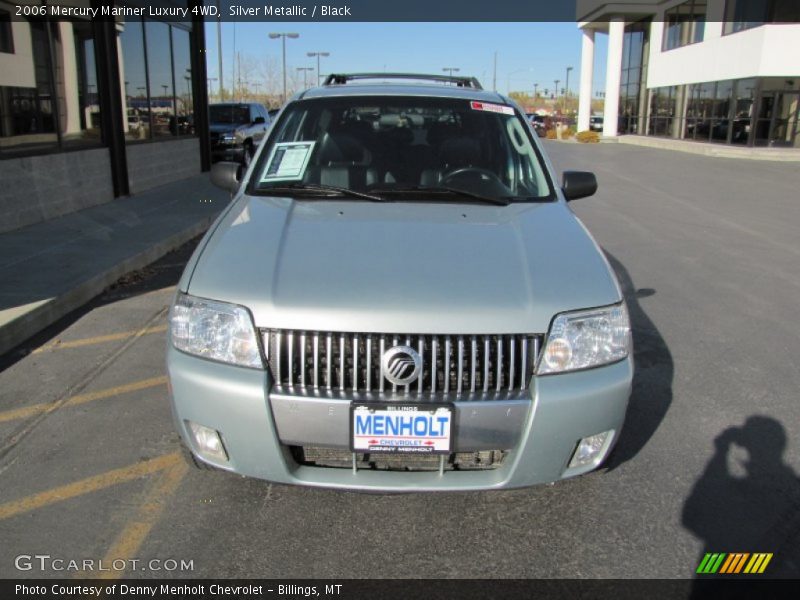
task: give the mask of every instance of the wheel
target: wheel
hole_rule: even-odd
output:
[[[242,162],[245,168],[249,167],[253,157],[255,149],[251,141],[246,141],[244,145],[243,153]]]

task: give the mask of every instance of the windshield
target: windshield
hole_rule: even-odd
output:
[[[345,97],[299,101],[287,107],[261,156],[250,190],[254,193],[306,186],[330,186],[400,200],[404,195],[418,200],[422,189],[441,195],[463,191],[472,195],[509,201],[540,201],[554,198],[540,158],[532,143],[527,124],[510,106],[458,99],[401,97]]]
[[[214,124],[232,124],[236,125],[247,124],[250,122],[249,110],[247,106],[231,105],[211,105],[209,108],[209,114],[210,122]]]

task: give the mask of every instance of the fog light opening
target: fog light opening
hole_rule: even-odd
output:
[[[574,452],[569,464],[569,468],[575,468],[598,464],[605,455],[613,435],[613,430],[609,430],[601,433],[586,437],[580,440]]]
[[[214,461],[228,462],[228,456],[220,435],[216,430],[204,426],[187,420],[186,423],[192,436],[195,448],[202,457]]]

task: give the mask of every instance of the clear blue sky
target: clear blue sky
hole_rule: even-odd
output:
[[[287,71],[294,72],[296,67],[316,66],[315,60],[306,56],[307,51],[328,51],[332,56],[322,59],[322,74],[333,72],[387,71],[442,73],[442,67],[458,67],[461,75],[476,75],[486,89],[492,88],[493,56],[497,50],[497,90],[532,92],[534,83],[538,83],[540,92],[546,88],[552,90],[556,77],[560,80],[559,87],[563,87],[567,65],[574,67],[570,75],[570,89],[577,94],[580,68],[581,36],[575,22],[557,23],[246,23],[224,22],[222,26],[223,68],[226,87],[230,87],[235,51],[252,56],[266,53],[281,61],[281,41],[267,38],[270,31],[300,33],[299,39],[287,40]],[[218,77],[217,44],[217,27],[214,21],[206,25],[208,77]],[[604,88],[606,35],[596,35],[594,91]]]

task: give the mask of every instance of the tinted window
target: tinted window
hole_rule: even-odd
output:
[[[286,109],[256,171],[261,173],[256,189],[267,189],[272,185],[284,185],[291,180],[314,184],[335,185],[355,190],[407,191],[411,188],[450,187],[489,196],[520,200],[550,197],[551,191],[524,119],[510,107],[467,100],[389,97],[383,98],[337,98],[297,102]],[[276,178],[275,173],[281,170],[276,163],[285,156],[291,164],[308,163],[292,175]]]
[[[209,107],[210,122],[217,124],[233,124],[238,125],[250,123],[250,114],[249,107],[245,105],[213,105]]]

